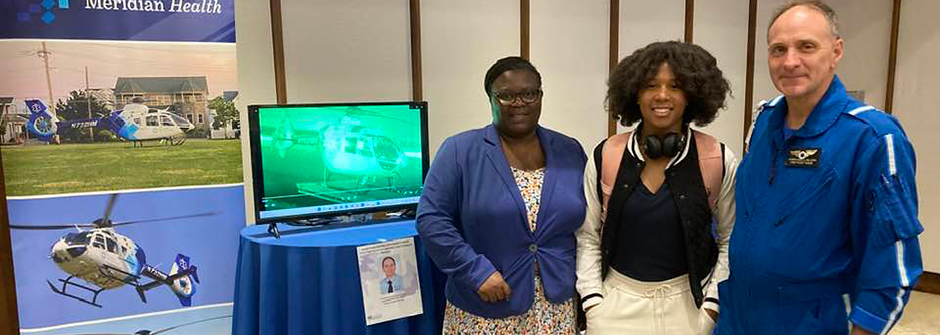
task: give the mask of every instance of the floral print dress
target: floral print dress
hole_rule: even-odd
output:
[[[486,318],[468,313],[447,302],[444,317],[443,334],[450,335],[480,334],[491,335],[524,335],[553,334],[567,335],[576,334],[575,323],[574,302],[572,298],[561,304],[553,304],[546,299],[540,275],[536,265],[535,284],[535,298],[532,306],[525,314],[497,319]],[[512,168],[513,174],[526,206],[530,230],[535,231],[537,224],[536,220],[539,209],[541,190],[545,173],[545,168],[529,171]]]

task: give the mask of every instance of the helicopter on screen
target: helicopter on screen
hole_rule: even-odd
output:
[[[335,121],[316,124],[312,128],[298,129],[291,118],[285,117],[281,120],[269,138],[281,159],[291,150],[297,146],[318,147],[320,157],[324,165],[323,175],[321,185],[327,188],[340,191],[356,190],[360,193],[376,190],[403,192],[413,192],[398,184],[403,169],[408,168],[408,158],[417,158],[420,163],[421,152],[410,152],[405,149],[403,144],[388,136],[379,128],[366,126],[363,121],[364,117],[390,119],[388,116],[371,114],[365,110],[351,108]],[[319,196],[326,192],[314,192]]]
[[[140,220],[117,222],[112,221],[110,216],[118,196],[112,193],[105,208],[103,217],[86,224],[54,225],[25,225],[11,224],[10,229],[29,230],[47,230],[76,229],[77,231],[67,233],[52,244],[49,258],[64,272],[69,275],[66,279],[58,279],[61,284],[61,289],[48,280],[47,281],[52,291],[56,293],[96,307],[102,307],[97,301],[99,294],[105,291],[127,286],[134,287],[143,303],[147,302],[145,291],[165,285],[176,295],[183,306],[190,306],[192,297],[196,291],[194,283],[199,283],[197,269],[188,256],[178,253],[168,274],[148,264],[144,250],[130,238],[115,231],[115,227],[134,224],[174,220],[212,215],[216,213],[205,213]],[[83,290],[92,294],[91,299],[75,294],[73,290]],[[144,278],[151,279],[148,283],[143,283]],[[86,283],[80,283],[75,279],[82,279]],[[85,231],[81,228],[92,228]]]

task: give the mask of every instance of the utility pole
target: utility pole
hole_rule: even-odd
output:
[[[49,97],[49,109],[52,115],[56,117],[55,109],[56,103],[54,100],[51,82],[50,70],[49,65],[49,58],[51,53],[47,50],[46,46],[46,42],[41,42],[42,50],[38,52],[39,57],[43,59],[44,63]]]
[[[93,118],[92,112],[91,95],[89,84],[88,68],[89,67],[85,66],[85,78],[86,90],[85,92],[88,111],[88,118],[91,119]],[[94,142],[94,127],[89,127],[89,134],[91,142]]]

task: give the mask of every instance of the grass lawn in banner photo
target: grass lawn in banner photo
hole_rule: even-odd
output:
[[[178,146],[166,146],[156,141],[145,142],[145,148],[135,147],[129,142],[54,145],[40,144],[24,146],[5,146],[1,148],[6,185],[7,196],[22,196],[165,187],[180,186],[238,183],[243,182],[240,140],[219,140],[189,139],[185,144]]]

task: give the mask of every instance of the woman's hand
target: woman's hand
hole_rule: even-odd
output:
[[[503,279],[500,272],[496,271],[479,287],[478,292],[482,300],[490,303],[507,300],[511,292],[511,290],[508,285]]]
[[[584,309],[585,314],[589,312],[588,311],[592,309],[598,305],[600,304],[594,304],[596,305],[592,305]]]
[[[718,312],[707,308],[703,308],[699,316],[699,329],[698,334],[703,335],[712,335],[718,318]]]
[[[711,309],[705,308],[704,309],[705,311],[710,318],[716,323],[719,315],[719,313]]]

